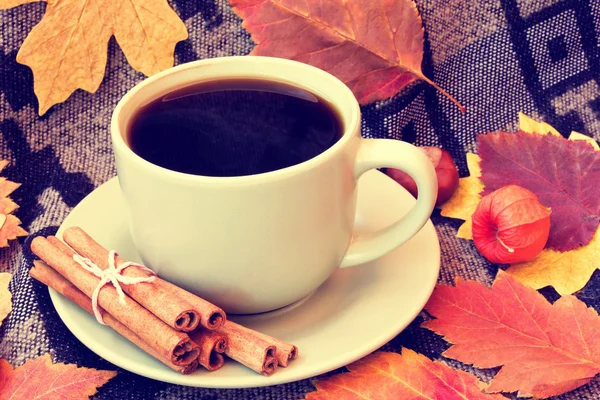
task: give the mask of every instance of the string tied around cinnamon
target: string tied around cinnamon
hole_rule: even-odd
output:
[[[89,259],[77,254],[73,254],[73,259],[82,267],[96,276],[100,278],[98,285],[94,291],[92,297],[92,307],[96,318],[99,323],[105,325],[98,306],[98,296],[101,289],[109,282],[114,286],[118,294],[119,302],[125,304],[125,294],[122,289],[120,283],[127,285],[154,281],[156,278],[156,273],[143,265],[132,262],[126,262],[117,267],[115,265],[117,255],[117,251],[111,250],[108,255],[108,268],[103,270],[95,264]],[[153,276],[147,277],[130,277],[122,275],[122,271],[129,267],[134,267],[139,268]]]

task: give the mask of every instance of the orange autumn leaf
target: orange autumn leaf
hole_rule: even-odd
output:
[[[48,0],[45,14],[40,23],[33,28],[17,55],[17,61],[32,68],[34,78],[34,90],[39,102],[39,112],[42,116],[51,106],[64,101],[78,88],[93,93],[98,89],[104,76],[107,58],[107,47],[109,39],[114,35],[125,56],[134,69],[149,76],[172,66],[174,62],[174,48],[178,42],[187,38],[187,28],[165,0]],[[6,9],[17,5],[32,2],[23,0],[0,0],[0,9]]]
[[[4,197],[4,198],[0,197],[0,214],[2,214],[6,215],[11,213],[17,209],[18,205],[8,197]]]
[[[0,359],[0,395],[2,394],[7,383],[10,375],[12,374],[13,369],[12,367],[7,361]]]
[[[116,371],[105,371],[82,367],[78,368],[76,365],[59,363],[53,364],[50,355],[46,354],[33,360],[28,361],[21,367],[14,369],[4,360],[0,360],[0,400],[32,399],[41,400],[69,399],[73,400],[82,399],[86,400],[97,392],[97,388],[102,386],[116,375]]]
[[[438,285],[425,308],[436,319],[425,322],[423,326],[443,336],[452,345],[443,355],[482,368],[502,367],[487,389],[491,392],[518,392],[519,396],[530,396],[544,398],[568,392],[589,382],[600,370],[600,318],[594,308],[589,308],[574,296],[563,296],[552,305],[538,292],[521,284],[503,271],[499,271],[491,289],[478,282],[456,279],[456,286]]]
[[[8,196],[21,185],[17,183],[12,182],[3,177],[0,177],[0,198],[4,198]],[[6,160],[0,160],[0,172],[10,163]]]
[[[380,352],[374,353],[348,366],[350,373],[343,373],[319,380],[315,384],[317,391],[307,394],[306,400],[402,399],[427,399],[462,400],[466,399],[475,400],[502,400],[504,396],[487,394],[482,391],[486,386],[474,376],[462,371],[453,369],[442,363],[430,359],[409,349],[404,348],[401,355],[396,353],[386,352]]]
[[[8,197],[2,193],[10,193],[20,186],[20,185],[14,183],[9,181],[5,180],[5,178],[0,177],[0,214],[6,215],[11,213],[17,209],[18,205]],[[3,185],[4,183],[8,183],[16,185],[11,190],[7,189],[7,185]]]
[[[8,289],[12,276],[10,273],[0,273],[0,327],[3,321],[6,317],[12,310],[12,294]]]
[[[293,0],[229,0],[234,8],[234,12],[244,20],[243,27],[250,33],[257,46],[250,55],[272,56],[295,60],[315,66],[328,72],[342,80],[353,91],[360,104],[366,104],[392,97],[411,82],[420,79],[430,83],[463,109],[456,100],[423,75],[421,68],[423,53],[424,33],[421,19],[413,0],[330,0],[326,1],[316,0],[297,1]]]
[[[41,1],[39,0],[3,0],[0,4],[2,8],[6,9],[10,8],[29,3]]]
[[[8,196],[21,185],[10,181],[3,177],[0,177],[0,248],[8,246],[8,241],[16,239],[17,237],[26,236],[28,233],[20,226],[21,222],[17,217],[10,214],[18,208],[17,204],[11,200]],[[8,165],[8,160],[0,160],[0,172]]]
[[[11,214],[8,215],[0,214],[0,222],[2,222],[0,229],[0,247],[4,247],[8,246],[8,241],[16,239],[17,237],[26,236],[28,233],[20,226],[21,222],[17,217]]]
[[[0,197],[4,197],[8,196],[15,190],[20,186],[20,184],[7,180],[6,178],[0,177]]]
[[[0,177],[0,214],[4,214],[6,215],[11,213],[17,209],[18,205],[11,200],[8,196],[21,185],[10,181],[3,177]],[[8,160],[0,160],[0,172],[8,165]]]

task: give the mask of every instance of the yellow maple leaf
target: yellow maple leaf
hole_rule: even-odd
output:
[[[12,296],[8,288],[12,275],[9,273],[0,273],[0,326],[7,315],[11,312],[12,308]]]
[[[39,24],[34,27],[26,39],[17,55],[17,61],[30,67],[34,75],[34,90],[39,102],[39,114],[43,115],[51,106],[64,101],[78,88],[94,93],[100,85],[104,75],[107,58],[107,47],[109,39],[114,35],[129,62],[133,68],[149,76],[172,66],[174,62],[174,48],[178,42],[187,38],[187,29],[178,16],[165,0],[48,0],[45,14]],[[0,0],[0,9],[5,9],[33,1],[25,0]]]
[[[588,142],[596,151],[600,151],[600,148],[597,142],[592,138],[577,132],[573,131],[569,136],[569,140],[580,140]]]
[[[542,135],[551,134],[557,136],[561,136],[561,134],[553,127],[545,122],[539,122],[529,117],[523,113],[519,111],[519,129],[524,132],[530,133],[534,133]]]
[[[558,293],[562,295],[571,294],[583,288],[589,280],[594,272],[600,265],[600,230],[598,230],[588,245],[570,251],[562,252],[550,249],[543,250],[537,257],[530,261],[512,265],[505,271],[525,285],[537,289],[552,285]]]
[[[467,153],[467,165],[471,176],[459,179],[459,184],[457,190],[451,198],[441,206],[441,215],[448,217],[465,220],[465,222],[458,228],[457,237],[472,240],[472,222],[471,217],[475,210],[481,199],[480,193],[484,190],[484,186],[480,179],[481,175],[480,158],[477,154]]]
[[[529,133],[533,133],[543,135],[550,134],[556,136],[562,136],[555,128],[545,122],[538,122],[524,114],[521,111],[519,114],[519,130]],[[592,145],[595,150],[600,150],[598,143],[592,138],[583,134],[573,131],[570,135],[568,139],[571,140],[580,140],[585,141]]]

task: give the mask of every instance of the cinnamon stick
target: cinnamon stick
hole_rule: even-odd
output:
[[[162,284],[178,297],[190,303],[201,315],[200,325],[209,330],[216,330],[224,324],[226,320],[226,314],[222,309],[202,298],[183,289],[169,282],[159,278],[162,282]]]
[[[260,337],[266,341],[270,343],[276,347],[276,357],[278,361],[278,365],[284,368],[288,366],[289,362],[297,358],[299,353],[297,346],[291,344],[257,331],[252,331],[254,335]]]
[[[125,296],[124,304],[120,302],[116,289],[108,283],[99,291],[98,300],[98,305],[146,342],[160,356],[177,365],[190,365],[199,355],[198,346],[192,342],[187,334],[177,331],[164,323],[130,297]],[[38,236],[31,242],[31,248],[34,253],[86,295],[90,299],[99,282],[99,278],[84,269],[74,260],[46,239]]]
[[[93,315],[91,299],[78,289],[62,276],[54,270],[43,261],[35,260],[33,268],[29,272],[30,276],[49,287],[50,287]],[[189,374],[195,371],[198,366],[198,359],[187,365],[176,365],[156,352],[156,351],[137,335],[104,310],[100,309],[102,315],[105,323],[121,335],[140,348],[172,369],[182,374]]]
[[[189,333],[190,339],[198,345],[200,349],[199,363],[209,371],[214,371],[222,367],[224,363],[224,358],[222,354],[225,352],[227,345],[225,337],[213,330],[209,330],[201,327]]]
[[[241,363],[251,369],[268,377],[277,371],[278,365],[278,361],[276,355],[276,346],[259,336],[253,330],[244,327],[231,321],[227,320],[221,328],[216,331],[226,337],[227,343],[225,354],[229,357]]]
[[[192,294],[158,277],[153,282],[142,285],[123,285],[123,290],[139,303],[163,321],[176,329],[188,332],[194,330],[199,324],[209,329],[215,329],[222,325],[226,318],[224,311],[211,303]],[[72,227],[63,232],[63,239],[76,251],[83,256],[90,259],[103,270],[108,268],[108,259],[109,251],[98,243],[79,227]],[[125,276],[136,277],[148,277],[149,273],[134,267],[128,267],[121,273]],[[117,257],[116,266],[121,265],[124,261]]]

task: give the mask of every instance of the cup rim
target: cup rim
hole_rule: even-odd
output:
[[[231,56],[225,57],[203,59],[179,65],[168,69],[147,78],[130,89],[119,101],[112,114],[110,127],[114,153],[127,157],[140,168],[146,168],[156,175],[161,175],[167,179],[183,181],[192,183],[196,182],[213,183],[219,182],[236,183],[252,183],[283,179],[313,169],[330,159],[351,141],[356,132],[360,132],[360,107],[353,93],[341,80],[327,72],[316,67],[296,61],[280,58],[260,56]],[[329,80],[336,88],[337,94],[332,94],[329,99],[332,105],[341,117],[344,125],[344,130],[341,137],[335,144],[316,156],[301,163],[279,169],[258,174],[220,177],[191,174],[168,169],[152,163],[142,158],[133,151],[126,142],[121,128],[122,124],[121,117],[131,102],[150,86],[170,76],[206,66],[226,63],[242,63],[248,68],[248,63],[265,64],[283,68],[291,66],[304,72],[298,79],[291,80],[282,73],[278,73],[267,76],[258,74],[244,73],[245,77],[261,79],[269,78],[281,82],[299,86],[310,92],[317,92],[316,88],[311,91],[311,78],[318,77]],[[351,102],[348,112],[349,118],[344,118],[345,112],[334,99],[347,98],[346,102]],[[231,74],[224,75],[204,80],[208,81],[235,76]],[[157,97],[149,97],[148,102],[153,100]],[[196,82],[203,82],[199,78]]]

